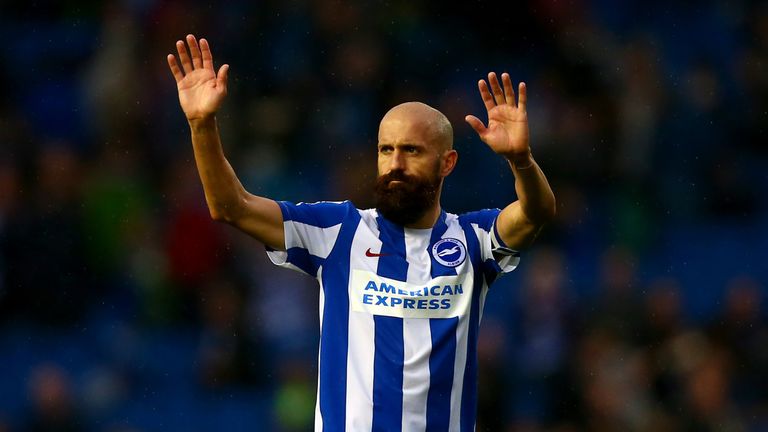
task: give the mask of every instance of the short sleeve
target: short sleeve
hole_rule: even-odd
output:
[[[498,274],[501,273],[508,273],[514,270],[518,266],[520,259],[520,253],[516,250],[509,248],[500,237],[496,228],[496,222],[501,209],[486,209],[475,212],[469,213],[463,216],[469,220],[479,243],[481,259],[490,272]]]
[[[305,273],[317,278],[318,270],[333,249],[339,234],[342,224],[353,205],[348,201],[340,202],[294,203],[278,201],[282,214],[286,251],[267,249],[267,254],[271,261],[276,265]]]
[[[499,267],[500,272],[505,273],[511,272],[519,265],[520,257],[519,251],[509,248],[500,237],[496,228],[496,218],[489,233],[490,239],[490,249],[491,255]]]

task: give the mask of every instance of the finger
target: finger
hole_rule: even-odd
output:
[[[212,54],[207,40],[201,37],[200,41],[200,45],[202,56],[202,62],[205,69],[213,70],[213,63]]]
[[[197,69],[202,68],[203,64],[202,63],[202,58],[200,49],[196,39],[193,34],[189,34],[186,38],[190,51],[194,68]]]
[[[525,83],[520,81],[519,86],[519,99],[518,106],[521,110],[526,111],[527,109],[527,87]]]
[[[504,89],[506,101],[507,105],[516,106],[515,95],[511,79],[508,73],[502,73],[502,81]]]
[[[169,54],[167,57],[168,64],[176,82],[180,82],[184,77],[183,73],[179,67],[175,57],[173,54]]]
[[[476,117],[472,115],[466,115],[465,120],[475,131],[478,135],[482,137],[487,130],[485,126],[481,120]]]
[[[227,64],[223,64],[219,69],[217,76],[217,87],[221,85],[225,91],[227,87],[228,77],[229,65]]]
[[[496,106],[494,99],[489,90],[487,83],[483,80],[478,80],[478,87],[486,109],[489,111]]]
[[[493,71],[488,74],[489,83],[490,81],[491,88],[496,105],[502,105],[506,103],[505,97],[500,85],[497,76]]]
[[[183,41],[180,40],[176,42],[176,46],[182,66],[185,75],[193,71],[192,63],[189,56],[185,45]]]

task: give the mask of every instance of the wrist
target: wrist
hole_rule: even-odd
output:
[[[504,156],[512,167],[518,169],[526,169],[532,167],[534,162],[530,149],[526,153],[507,155]]]
[[[215,115],[211,114],[212,115],[201,116],[203,117],[188,118],[188,123],[190,127],[193,131],[215,127],[216,121]]]

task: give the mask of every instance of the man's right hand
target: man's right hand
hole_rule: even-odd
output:
[[[214,69],[211,51],[206,39],[200,39],[199,46],[195,36],[191,34],[186,36],[186,41],[189,47],[189,54],[183,41],[177,41],[176,46],[181,64],[180,68],[174,55],[170,53],[167,57],[168,64],[177,84],[180,104],[189,122],[208,119],[214,115],[221,105],[227,92],[227,82],[229,66],[225,64],[220,67],[217,74]]]

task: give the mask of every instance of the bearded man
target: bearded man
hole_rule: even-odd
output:
[[[519,261],[519,251],[532,243],[542,226],[553,217],[556,208],[553,192],[531,153],[526,108],[526,84],[520,83],[517,101],[509,74],[492,74],[477,83],[488,114],[488,125],[470,114],[465,119],[492,150],[508,160],[514,175],[518,200],[505,207],[457,215],[446,212],[439,203],[444,180],[456,166],[458,154],[453,148],[453,129],[444,114],[422,103],[410,102],[394,107],[382,118],[378,133],[378,176],[375,188],[376,208],[361,210],[348,201],[292,204],[250,194],[242,186],[223,152],[215,116],[226,95],[228,64],[215,71],[208,41],[189,35],[176,43],[180,66],[173,53],[166,58],[177,85],[180,103],[190,125],[195,158],[212,219],[229,223],[265,244],[269,258],[276,264],[308,274],[318,280],[321,289],[319,310],[321,326],[318,391],[315,420],[315,431],[474,431],[477,399],[477,340],[483,305],[490,284],[501,274],[514,270]]]

